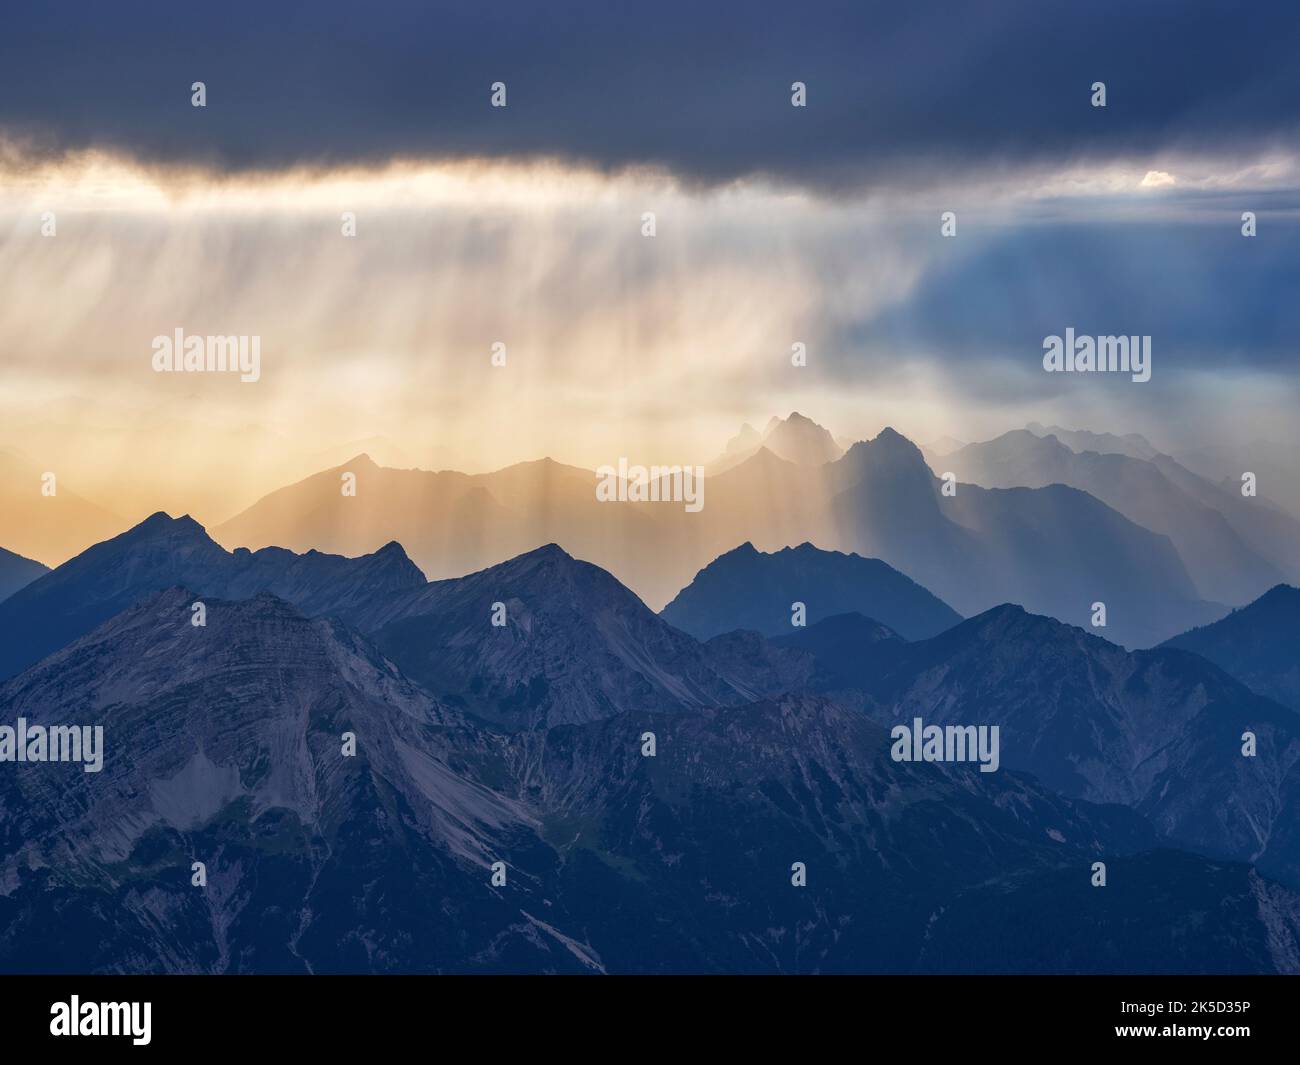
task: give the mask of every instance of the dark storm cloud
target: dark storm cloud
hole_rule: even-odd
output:
[[[274,2],[57,4],[42,0],[9,0],[0,33],[0,127],[52,152],[92,145],[119,148],[146,160],[196,162],[232,169],[275,168],[298,163],[370,162],[403,155],[434,157],[554,155],[610,168],[655,163],[703,183],[762,173],[822,186],[959,177],[963,169],[1177,148],[1219,154],[1295,141],[1300,101],[1300,21],[1293,4],[1081,2],[863,3],[750,2],[430,3]],[[208,85],[207,110],[190,108],[188,87],[197,79]],[[509,108],[488,107],[490,83],[508,83]],[[808,108],[790,107],[790,84],[807,82]],[[1088,106],[1094,80],[1107,84],[1108,108]]]

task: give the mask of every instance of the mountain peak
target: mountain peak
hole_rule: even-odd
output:
[[[1038,437],[1055,437],[1062,446],[1077,453],[1089,452],[1122,454],[1139,459],[1152,459],[1160,453],[1145,437],[1135,433],[1119,435],[1107,432],[1100,433],[1087,430],[1074,430],[1055,425],[1046,426],[1036,421],[1030,421],[1025,427],[1026,431]]]
[[[350,623],[390,595],[422,588],[427,582],[423,573],[407,558],[401,544],[391,543],[369,556],[354,558],[311,551],[301,555],[280,546],[227,552],[188,514],[176,519],[160,511],[112,539],[96,544],[51,572],[45,573],[0,602],[0,678],[12,675],[118,613],[163,590],[181,585],[201,597],[234,601],[252,599],[269,590],[307,616],[335,615]]]
[[[719,473],[757,457],[766,449],[773,457],[798,465],[822,465],[837,460],[844,450],[828,430],[798,411],[792,411],[787,418],[772,415],[760,435],[746,422],[738,434],[728,441],[722,455],[712,464]]]
[[[841,456],[842,451],[830,432],[818,423],[796,411],[792,411],[787,419],[774,418],[769,424],[763,436],[763,445],[782,458],[801,465],[818,465],[833,461]]]
[[[1023,616],[1028,616],[1028,612],[1019,604],[1007,602],[988,609],[978,616],[989,620],[999,620],[1003,618],[1017,618]]]
[[[173,518],[164,511],[159,510],[108,542],[128,543],[157,537],[161,535],[176,535],[200,537],[209,540],[204,527],[188,514]]]
[[[878,443],[897,444],[905,444],[912,447],[916,447],[907,437],[900,433],[891,426],[887,425],[881,429],[872,442]]]
[[[1300,602],[1300,588],[1284,583],[1279,583],[1268,590],[1255,601],[1260,604],[1274,605],[1284,603]]]
[[[752,697],[748,686],[736,687],[697,642],[664,621],[609,572],[550,543],[475,574],[431,583],[410,598],[375,633],[379,647],[405,674],[506,728],[591,721],[629,710],[656,710],[723,705]],[[495,625],[488,622],[497,602],[509,605]]]
[[[531,571],[540,566],[560,567],[567,570],[579,565],[579,561],[556,543],[550,542],[524,552],[477,572],[486,573],[497,571],[512,573]]]
[[[368,556],[372,563],[382,568],[399,586],[408,582],[416,586],[421,586],[428,582],[424,572],[409,556],[402,544],[393,539]]]
[[[1160,646],[1193,652],[1218,666],[1253,690],[1295,710],[1300,710],[1300,626],[1300,588],[1279,583],[1247,605],[1208,625],[1192,629],[1166,642]]]
[[[855,442],[845,455],[845,459],[852,459],[854,463],[869,461],[875,463],[883,462],[890,468],[905,465],[916,466],[918,470],[923,467],[928,468],[921,450],[909,439],[890,426],[885,426],[873,439]]]
[[[1095,641],[1099,644],[1112,647],[1119,652],[1123,650],[1103,637],[1053,617],[1032,612],[1017,603],[1007,602],[988,609],[950,630],[955,632],[959,629],[977,633],[980,639],[988,641],[1002,641],[1011,640],[1026,641],[1045,649],[1050,643],[1063,639],[1073,642],[1078,638]]]
[[[773,637],[791,632],[791,603],[805,603],[807,624],[838,614],[857,612],[878,620],[905,637],[924,640],[961,621],[960,616],[931,593],[879,559],[820,549],[808,541],[770,553],[759,552],[748,542],[709,563],[661,612],[661,616],[678,628],[703,640],[734,630],[753,630]]]
[[[391,540],[372,553],[375,558],[393,558],[409,560],[409,557],[403,546],[396,540]]]
[[[737,435],[729,440],[724,449],[724,455],[737,455],[751,450],[761,444],[761,435],[747,422],[742,425]]]
[[[522,554],[517,558],[561,559],[573,561],[573,557],[556,543],[551,542]]]

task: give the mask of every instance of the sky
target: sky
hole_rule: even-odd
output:
[[[0,60],[0,446],[68,472],[83,493],[126,515],[182,507],[217,522],[290,478],[346,459],[353,445],[393,464],[480,471],[546,455],[587,467],[618,461],[707,463],[740,425],[799,410],[849,440],[891,425],[915,439],[985,439],[1030,421],[1145,435],[1166,450],[1262,437],[1294,445],[1300,302],[1300,19],[1288,5],[1211,3],[749,4],[284,3],[56,5],[7,3]],[[1080,333],[1152,336],[1152,380],[1043,373],[1042,340],[1069,327]],[[261,378],[154,372],[151,341],[175,331],[260,337]],[[1242,212],[1256,213],[1257,236],[1242,236]],[[193,82],[205,83],[206,107],[192,107]],[[495,82],[505,83],[506,107],[490,106]],[[790,365],[794,343],[806,345],[807,366]],[[790,106],[794,82],[805,85],[806,107]],[[941,234],[942,213],[956,214],[955,236]]]

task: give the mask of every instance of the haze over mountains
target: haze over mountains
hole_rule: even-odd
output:
[[[846,449],[839,444],[829,431],[797,412],[792,412],[786,420],[775,416],[769,420],[761,435],[746,422],[737,435],[728,442],[723,454],[707,465],[708,471],[716,475],[755,455],[761,448],[765,448],[780,458],[798,465],[820,465],[838,459]]]
[[[1168,536],[1187,567],[1201,599],[1237,604],[1254,598],[1283,579],[1300,580],[1300,523],[1252,498],[1230,492],[1191,473],[1166,456],[1135,457],[1115,452],[1074,451],[1055,435],[1041,436],[1022,429],[983,443],[972,443],[942,458],[943,467],[956,473],[959,479],[992,488],[1033,487],[1062,484],[1081,489],[1153,532]]]
[[[293,1010],[269,981],[236,985],[274,1017],[269,1041],[238,1007],[186,1033],[162,996],[99,992],[79,974],[889,974],[892,985],[842,1021],[869,1054],[905,1030],[918,1051],[950,1034],[970,1049],[1081,1043],[1102,1028],[1268,1035],[1257,986],[1207,990],[1179,1017],[1168,974],[1300,974],[1300,210],[1300,22],[1293,3],[800,4],[578,3],[54,4],[5,2],[0,55],[0,975],[53,974],[63,1002],[16,1009],[4,1046],[29,1023],[73,1035],[156,1018],[156,1041],[342,1043],[462,1031],[496,1057],[497,1025],[480,1032],[446,995],[394,1010],[391,983],[365,986],[383,1000]],[[1151,974],[1100,1012],[1060,985],[911,988],[893,977],[911,974]],[[513,1001],[490,1003],[525,1040],[585,1028],[590,997],[567,985],[568,1001],[531,1025]],[[646,1036],[694,1038],[636,1000],[620,1023]],[[1195,1016],[1220,998],[1246,1015]]]
[[[957,472],[959,484],[948,493],[917,447],[890,428],[843,451],[828,430],[798,413],[770,422],[762,434],[747,427],[731,441],[716,467],[706,467],[704,506],[697,514],[674,502],[599,502],[593,472],[543,459],[480,475],[383,468],[363,455],[275,492],[212,531],[225,546],[276,546],[356,555],[396,539],[430,578],[457,577],[552,542],[611,571],[655,609],[663,608],[707,563],[746,542],[766,553],[803,543],[880,559],[967,616],[1009,600],[1077,625],[1089,622],[1096,602],[1107,604],[1107,636],[1130,646],[1149,646],[1246,602],[1300,567],[1300,551],[1291,540],[1299,524],[1261,499],[1238,498],[1167,459],[1070,450],[1059,439],[1022,432],[962,448],[939,472]],[[1075,443],[1153,452],[1141,438],[1075,433]],[[340,491],[349,474],[355,477],[356,496]]]
[[[46,963],[52,971],[293,972],[1300,971],[1300,698],[1295,672],[1300,592],[1285,583],[1293,522],[1282,510],[1212,483],[1132,439],[1074,433],[1072,443],[1132,451],[1075,451],[1054,433],[1017,432],[943,456],[936,472],[913,443],[890,428],[845,449],[811,420],[794,415],[733,443],[734,463],[706,482],[704,510],[692,515],[678,503],[599,503],[593,473],[546,460],[479,475],[382,467],[360,456],[276,492],[221,528],[225,548],[191,517],[158,513],[51,569],[7,552],[0,561],[0,724],[103,723],[104,771],[59,764],[0,766],[0,970]],[[1000,767],[896,761],[889,729],[920,719],[929,725],[999,729]],[[1206,596],[1263,586],[1262,595],[1232,613]],[[203,894],[188,879],[195,859],[210,870]],[[1111,879],[1103,890],[1088,881],[1099,860]],[[794,862],[808,870],[808,888],[790,884]],[[1095,601],[1107,604],[1107,625],[1090,624]]]
[[[1128,646],[1151,646],[1252,600],[1277,583],[1300,580],[1300,523],[1265,496],[1243,497],[1238,483],[1218,484],[1192,472],[1139,437],[1038,425],[944,454],[922,450],[891,429],[846,448],[826,429],[798,412],[769,421],[761,434],[747,425],[706,470],[704,508],[689,514],[681,502],[599,502],[593,472],[545,458],[475,475],[381,466],[364,454],[277,490],[211,531],[228,549],[273,547],[357,556],[398,541],[427,577],[459,577],[551,543],[611,571],[655,609],[661,609],[714,559],[748,542],[764,553],[802,544],[879,559],[968,617],[1006,601],[1076,624],[1091,623],[1094,602],[1107,604],[1106,636]],[[0,545],[21,554],[23,543],[60,562],[79,539],[105,540],[124,523],[87,505],[87,526],[66,488],[51,500],[29,490],[0,523]],[[955,473],[958,483],[946,493],[939,473]],[[356,495],[341,491],[345,479],[355,479]]]
[[[124,521],[106,509],[81,497],[67,483],[60,483],[55,470],[44,469],[29,458],[10,449],[0,449],[0,548],[51,566],[59,564],[81,550],[122,530]],[[48,477],[54,475],[52,495]]]

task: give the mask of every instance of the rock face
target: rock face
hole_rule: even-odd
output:
[[[32,583],[0,604],[0,678],[10,676],[93,629],[97,625],[153,593],[175,585],[186,586],[199,597],[245,598],[266,590],[298,605],[307,613],[353,617],[369,600],[425,584],[424,577],[396,543],[356,560],[313,551],[301,556],[278,548],[227,552],[208,537],[202,527],[188,516],[175,519],[159,512],[125,533],[90,548]]]
[[[1160,850],[1109,861],[1105,889],[1093,888],[1089,880],[1062,870],[1039,874],[1022,883],[986,885],[962,897],[933,922],[917,969],[926,972],[1045,973],[1201,974],[1294,972],[1300,961],[1295,933],[1300,916],[1296,895],[1261,878],[1246,865],[1213,863],[1180,852]],[[1216,911],[1211,932],[1201,926],[1202,906]]]
[[[0,792],[0,967],[124,971],[898,971],[915,967],[932,913],[993,877],[1032,878],[1070,867],[1082,875],[1092,857],[1141,851],[1152,843],[1150,829],[1132,812],[1055,798],[1031,780],[892,763],[885,734],[860,715],[810,695],[673,715],[639,714],[503,737],[480,733],[412,684],[364,640],[335,620],[309,619],[269,594],[240,602],[213,601],[206,631],[188,625],[189,590],[172,589],[125,613],[0,689],[0,713],[34,722],[102,722],[107,734],[104,770],[90,775],[73,765],[30,765],[5,774]],[[790,883],[793,862],[804,862],[811,889]],[[655,757],[642,755],[645,731],[658,735]],[[206,866],[206,887],[191,885],[195,860]],[[505,862],[506,884],[490,883],[494,861]],[[356,757],[341,754],[346,732],[356,735]]]
[[[663,621],[609,574],[550,545],[461,579],[437,582],[393,600],[380,616],[366,618],[370,627],[388,617],[375,634],[376,643],[413,678],[479,717],[509,728],[589,721],[631,711],[669,711],[746,702],[768,690],[761,675],[736,666],[734,648],[709,649]],[[761,657],[765,650],[761,643],[752,650]]]
[[[889,627],[858,613],[845,613],[830,617],[772,641],[777,647],[811,655],[815,671],[802,686],[821,691],[865,688],[890,667],[907,642]]]
[[[1215,623],[1187,632],[1166,642],[1163,647],[1192,651],[1211,661],[1255,691],[1300,712],[1300,589],[1280,584],[1255,601]]]
[[[1254,693],[1199,656],[1170,649],[1132,653],[1073,627],[1007,605],[977,616],[931,640],[904,646],[868,686],[868,712],[884,725],[920,716],[928,722],[1000,725],[1003,765],[1030,772],[1055,791],[1095,801],[1127,804],[1143,812],[1163,835],[1210,854],[1250,861],[1300,886],[1300,764],[1300,716]],[[1242,756],[1244,733],[1256,736],[1257,754]]]
[[[894,763],[886,734],[858,714],[816,697],[789,696],[741,707],[667,716],[632,715],[520,736],[514,748],[524,795],[544,810],[544,832],[562,857],[566,878],[593,906],[629,919],[595,942],[610,969],[666,971],[910,971],[915,965],[930,917],[945,901],[988,879],[1072,865],[1083,874],[1097,853],[1130,853],[1151,844],[1146,826],[1129,811],[1064,802],[1026,778]],[[656,757],[642,756],[642,736],[651,730],[656,736]],[[808,888],[791,885],[795,862],[805,865]]]
[[[0,689],[4,720],[103,724],[106,750],[103,771],[91,775],[70,764],[6,766],[0,797],[2,967],[127,971],[306,971],[527,967],[586,968],[565,948],[553,957],[513,901],[486,889],[488,861],[531,835],[531,816],[517,803],[452,771],[438,737],[451,718],[361,640],[330,620],[311,621],[272,596],[211,604],[207,629],[189,626],[190,591],[174,588],[127,612]],[[193,861],[207,865],[207,888],[191,886]],[[344,732],[356,735],[356,757],[341,755]]]
[[[875,618],[908,639],[920,639],[937,634],[961,620],[956,612],[915,582],[877,559],[820,550],[809,543],[764,555],[747,542],[710,563],[660,614],[666,621],[702,639],[737,629],[752,629],[769,636],[783,636],[798,631],[792,627],[792,602],[804,602],[809,624],[837,614],[856,612]]]

